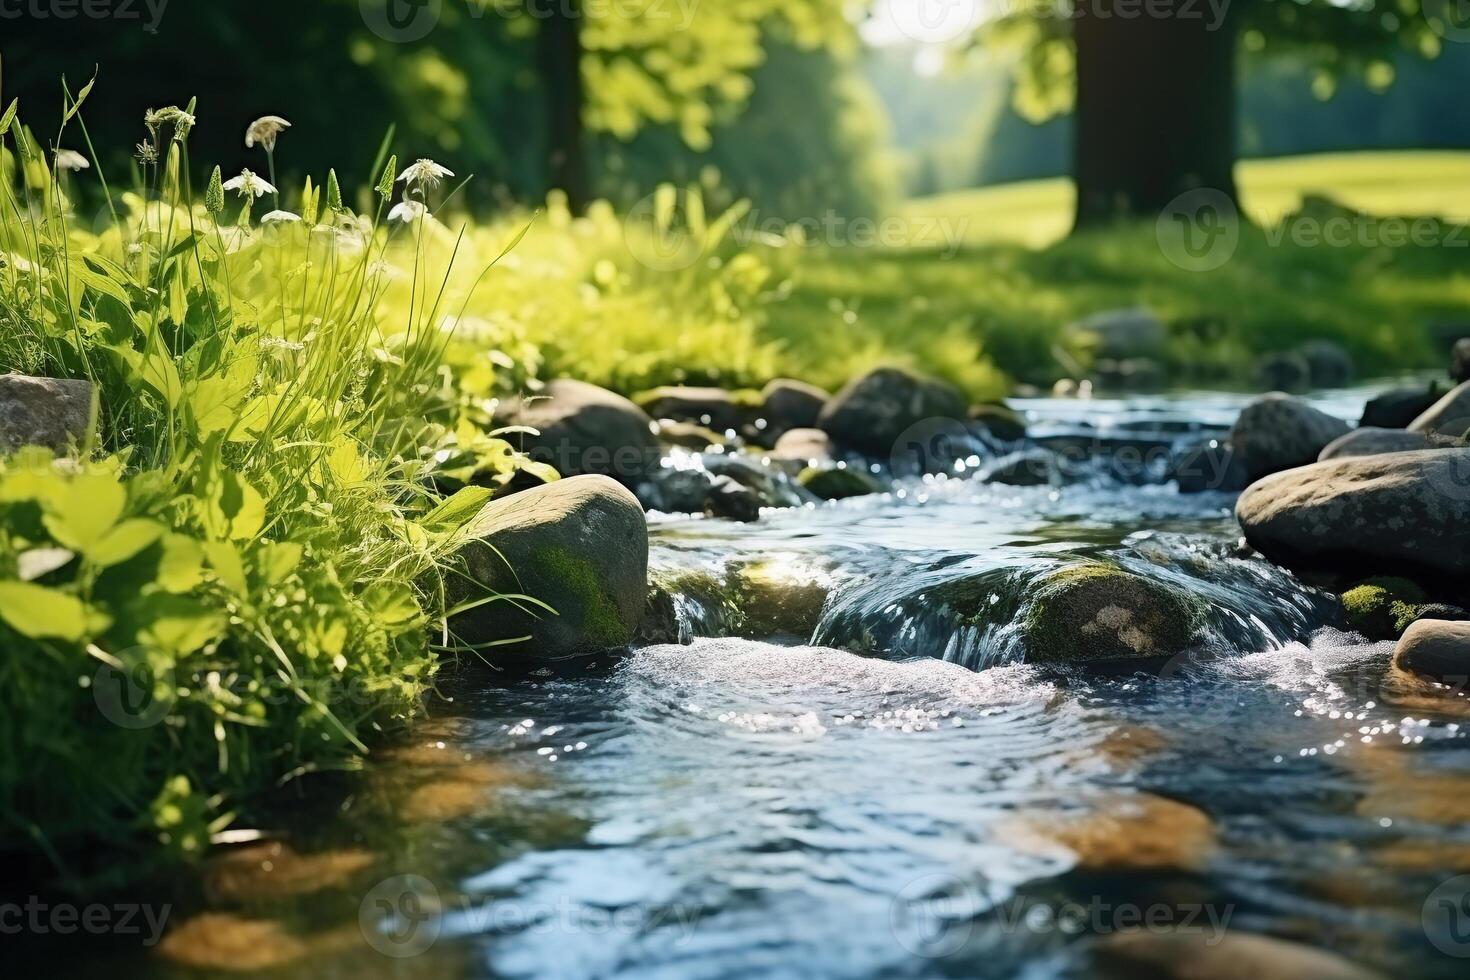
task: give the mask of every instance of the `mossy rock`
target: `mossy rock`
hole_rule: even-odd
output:
[[[1025,438],[1027,434],[1026,424],[1019,414],[1007,406],[1000,404],[981,404],[970,408],[970,419],[986,428],[993,437],[1006,442],[1014,442]]]
[[[825,500],[838,500],[882,492],[882,487],[871,476],[851,468],[827,468],[807,467],[798,477],[799,484],[808,491]]]
[[[1020,612],[1020,624],[1029,662],[1047,664],[1114,664],[1171,657],[1188,649],[1204,618],[1203,604],[1179,590],[1099,561],[1056,571],[1042,578]]]
[[[1382,577],[1368,580],[1345,592],[1341,597],[1345,618],[1350,628],[1373,640],[1397,639],[1417,618],[1428,597],[1413,581],[1397,577]]]
[[[762,561],[743,566],[738,570],[736,582],[737,597],[742,619],[740,633],[746,636],[762,638],[781,635],[810,637],[820,621],[831,586],[825,575],[795,575],[778,563]]]

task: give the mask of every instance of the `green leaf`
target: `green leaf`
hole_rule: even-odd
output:
[[[393,193],[393,186],[396,181],[397,157],[393,155],[389,157],[387,165],[376,189],[377,193],[385,199],[391,198]]]
[[[220,582],[235,595],[242,597],[247,595],[247,585],[242,557],[238,548],[230,542],[211,541],[203,543],[203,548],[211,566]]]
[[[77,598],[57,590],[24,582],[0,581],[0,618],[19,633],[34,639],[51,638],[69,641],[79,641],[83,636],[87,625],[86,606]]]
[[[211,487],[212,496],[207,502],[212,524],[217,532],[232,540],[242,540],[254,537],[263,525],[265,518],[265,507],[263,498],[247,480],[232,471],[222,471]]]
[[[9,130],[16,115],[18,108],[18,98],[13,100],[0,118],[0,136],[5,135]]]
[[[84,102],[92,90],[95,84],[96,75],[83,86],[65,114],[63,121],[63,126],[76,116]]]
[[[475,517],[492,496],[493,491],[485,487],[471,486],[460,489],[422,517],[419,522],[425,529],[437,532],[449,532],[459,529]]]
[[[121,518],[126,502],[126,492],[112,475],[101,473],[89,473],[80,475],[53,489],[44,503],[43,524],[59,544],[85,554],[102,540]]]
[[[108,567],[130,559],[151,545],[163,535],[165,528],[155,521],[141,518],[123,520],[86,552],[86,557],[92,562],[103,567]]]
[[[134,605],[134,615],[147,624],[136,633],[138,641],[176,657],[183,656],[193,652],[223,632],[227,620],[222,612],[212,609],[200,601],[179,596],[154,594]]]
[[[204,552],[199,542],[184,535],[168,532],[162,538],[162,553],[156,575],[156,581],[160,588],[172,593],[185,593],[197,586],[203,574]]]
[[[302,557],[303,549],[299,543],[289,542],[264,542],[252,555],[255,571],[267,586],[274,587],[284,581],[298,566]]]
[[[132,299],[124,288],[109,277],[95,271],[79,258],[74,258],[70,264],[72,275],[83,283],[86,287],[115,299],[121,303],[128,309],[132,309]]]

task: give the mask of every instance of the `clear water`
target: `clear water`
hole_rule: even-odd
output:
[[[1263,935],[1335,951],[1391,976],[1461,976],[1470,938],[1443,927],[1440,883],[1470,869],[1470,704],[1458,694],[1386,674],[1391,647],[1337,631],[1332,600],[1239,548],[1231,497],[1118,482],[1100,465],[1093,477],[1063,488],[1004,488],[958,479],[907,480],[891,494],[768,514],[757,524],[655,517],[651,561],[661,579],[685,583],[678,600],[691,645],[649,647],[574,675],[460,677],[413,741],[352,781],[346,799],[288,829],[287,845],[304,854],[359,854],[355,867],[293,887],[289,854],[225,887],[205,873],[204,898],[178,915],[215,915],[147,957],[103,956],[107,968],[194,976],[262,954],[271,975],[534,977],[1058,977],[1098,975],[1109,938],[1141,917],[1210,946],[1222,933]],[[1191,589],[1210,603],[1208,655],[1124,678],[1049,673],[1023,663],[1008,618],[1030,579],[1060,564],[1100,555]],[[1229,424],[1242,398],[1205,397],[1027,403],[1035,433],[1113,435]],[[1364,392],[1322,397],[1327,408],[1355,419]],[[958,612],[943,597],[962,579],[975,612]]]

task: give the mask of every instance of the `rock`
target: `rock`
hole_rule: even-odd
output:
[[[716,476],[728,476],[737,483],[750,489],[758,495],[763,506],[778,507],[800,506],[813,500],[782,468],[765,465],[761,458],[749,453],[727,452],[707,454],[703,457],[705,467]]]
[[[1394,664],[1402,669],[1444,682],[1461,683],[1470,677],[1470,623],[1425,619],[1411,624],[1396,645],[1393,658]]]
[[[658,440],[663,444],[687,449],[697,452],[703,452],[715,447],[728,445],[728,440],[722,435],[706,427],[696,423],[667,420],[662,420],[654,422],[654,429]]]
[[[1442,603],[1425,603],[1415,608],[1412,623],[1427,619],[1453,621],[1470,621],[1470,610],[1458,606]]]
[[[1460,384],[1470,381],[1470,337],[1457,340],[1452,349],[1450,373],[1453,380]]]
[[[92,400],[92,387],[89,381],[33,377],[17,374],[0,375],[0,455],[7,454],[25,446],[39,446],[62,452],[87,443],[92,435],[95,423]]]
[[[1096,340],[1095,355],[1099,358],[1121,359],[1152,354],[1162,347],[1168,336],[1163,323],[1149,311],[1139,308],[1099,312],[1067,327],[1067,333],[1086,335]]]
[[[1235,453],[1239,455],[1248,475],[1252,479],[1314,462],[1328,444],[1350,431],[1347,423],[1323,412],[1298,399],[1279,393],[1272,393],[1257,399],[1243,410],[1232,429],[1229,441]]]
[[[762,389],[760,415],[766,422],[765,432],[769,438],[776,439],[788,431],[815,427],[821,411],[831,396],[829,392],[810,384],[790,379],[777,379],[771,381]]]
[[[1302,391],[1310,387],[1311,368],[1304,357],[1296,352],[1267,354],[1258,359],[1254,371],[1255,382],[1260,387],[1270,391],[1289,392]]]
[[[1356,376],[1356,368],[1353,360],[1343,346],[1330,340],[1315,340],[1302,345],[1297,352],[1307,364],[1309,381],[1314,388],[1339,388],[1350,384]]]
[[[1151,928],[1110,933],[1097,943],[1097,955],[1108,977],[1148,977],[1157,980],[1296,980],[1385,980],[1384,976],[1336,954],[1301,944],[1227,929],[1227,923],[1199,921],[1191,928],[1174,931]]]
[[[1319,568],[1333,571],[1360,568],[1379,574],[1436,572],[1458,577],[1470,573],[1470,549],[1447,529],[1470,527],[1470,449],[1440,449],[1333,460],[1270,476],[1250,486],[1239,500],[1235,511],[1248,543],[1273,561],[1290,567]]]
[[[1418,610],[1427,598],[1423,591],[1410,580],[1394,577],[1383,577],[1364,582],[1344,593],[1341,598],[1345,619],[1351,628],[1369,639],[1379,641],[1398,638],[1418,616]]]
[[[970,409],[969,418],[982,427],[995,439],[1005,442],[1013,442],[1023,440],[1027,434],[1026,424],[1020,414],[1004,404],[978,404]]]
[[[1176,589],[1107,564],[1094,562],[1055,571],[1043,577],[1020,611],[1019,620],[1028,663],[1104,665],[1144,661],[1175,656],[1189,648],[1204,613],[1195,600]]]
[[[1009,454],[987,465],[979,473],[977,478],[984,482],[1019,487],[1058,485],[1063,482],[1063,475],[1058,455],[1048,449],[1034,448]]]
[[[794,569],[788,561],[754,561],[738,568],[733,588],[740,611],[740,635],[760,638],[791,636],[808,639],[820,622],[825,604],[833,585],[830,577],[818,571]]]
[[[1165,478],[1177,482],[1180,493],[1197,493],[1211,491],[1238,493],[1251,483],[1243,461],[1228,444],[1215,440],[1208,440],[1188,447],[1175,455],[1170,461]]]
[[[834,458],[833,449],[830,437],[820,429],[810,428],[799,428],[789,430],[781,435],[771,453],[772,459],[796,461],[809,465],[830,464]]]
[[[590,474],[610,475],[629,487],[656,465],[661,453],[648,416],[632,402],[610,391],[579,381],[563,379],[547,383],[542,397],[529,397],[508,403],[504,410],[508,423],[537,429],[540,435],[524,437],[524,450],[534,459],[552,464],[563,477]]]
[[[999,823],[996,833],[1006,846],[1023,852],[1069,860],[1076,870],[1095,873],[1194,871],[1202,870],[1218,846],[1215,828],[1208,815],[1192,806],[1149,793],[1111,793],[1091,802],[1084,811],[1058,812],[1054,810],[1023,811]]]
[[[1470,430],[1470,382],[1464,382],[1453,389],[1413,421],[1408,428],[1412,431],[1440,434],[1454,438],[1464,437]]]
[[[560,658],[624,647],[632,641],[648,600],[648,536],[643,510],[630,492],[608,477],[588,475],[569,478],[486,505],[467,527],[468,542],[459,550],[466,566],[464,575],[446,574],[450,606],[496,593],[526,595],[555,609],[553,613],[525,601],[491,601],[456,615],[449,626],[461,642],[471,646],[529,636],[531,641],[506,647],[505,651],[536,658]]]
[[[757,410],[753,399],[742,393],[711,387],[665,386],[638,394],[633,401],[653,418],[692,422],[711,427],[717,431],[736,430]]]
[[[1164,388],[1167,374],[1163,366],[1156,359],[1138,357],[1119,360],[1108,358],[1100,359],[1094,364],[1093,377],[1095,388],[1099,390],[1125,392],[1156,391]]]
[[[852,467],[834,468],[807,467],[798,477],[799,484],[813,494],[825,500],[839,500],[882,492],[882,486],[869,475]]]
[[[1444,392],[1436,385],[1425,387],[1411,387],[1395,389],[1382,393],[1366,403],[1360,426],[1366,428],[1405,429],[1419,416],[1429,409],[1443,396]]]
[[[1328,444],[1318,457],[1319,461],[1343,458],[1420,450],[1434,448],[1434,444],[1428,435],[1404,429],[1364,427],[1352,431]]]
[[[756,521],[765,502],[758,492],[728,475],[717,474],[701,468],[664,469],[652,474],[638,485],[639,498],[647,509],[667,513],[689,513],[748,522]]]
[[[1053,385],[1051,393],[1053,397],[1060,398],[1074,398],[1078,396],[1079,386],[1075,380],[1068,378],[1063,378],[1057,380]]]
[[[688,643],[692,638],[680,623],[676,604],[672,592],[662,584],[652,583],[649,589],[644,611],[635,635],[635,642],[641,645],[675,644]]]
[[[940,418],[964,420],[966,412],[965,400],[958,390],[937,379],[925,378],[903,369],[889,367],[876,369],[850,382],[823,407],[817,425],[839,444],[874,456],[887,457],[904,431],[922,420]]]

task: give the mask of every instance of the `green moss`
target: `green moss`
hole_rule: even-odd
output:
[[[1348,626],[1371,640],[1386,640],[1398,638],[1417,616],[1420,608],[1427,600],[1426,594],[1413,581],[1395,577],[1382,577],[1368,580],[1345,592],[1340,598]]]
[[[881,486],[872,478],[866,474],[850,468],[832,468],[808,467],[802,471],[798,477],[799,484],[817,496],[827,500],[838,500],[881,492]]]
[[[547,601],[557,611],[579,608],[583,611],[580,626],[588,646],[612,649],[627,645],[633,638],[633,632],[623,619],[615,602],[603,587],[603,579],[594,564],[560,546],[538,552],[533,560],[537,576],[571,597],[571,602]]]
[[[1055,571],[1045,577],[1021,611],[1021,628],[1026,644],[1028,661],[1039,663],[1090,663],[1172,656],[1187,649],[1204,618],[1203,603],[1173,588],[1103,563],[1096,562]]]

